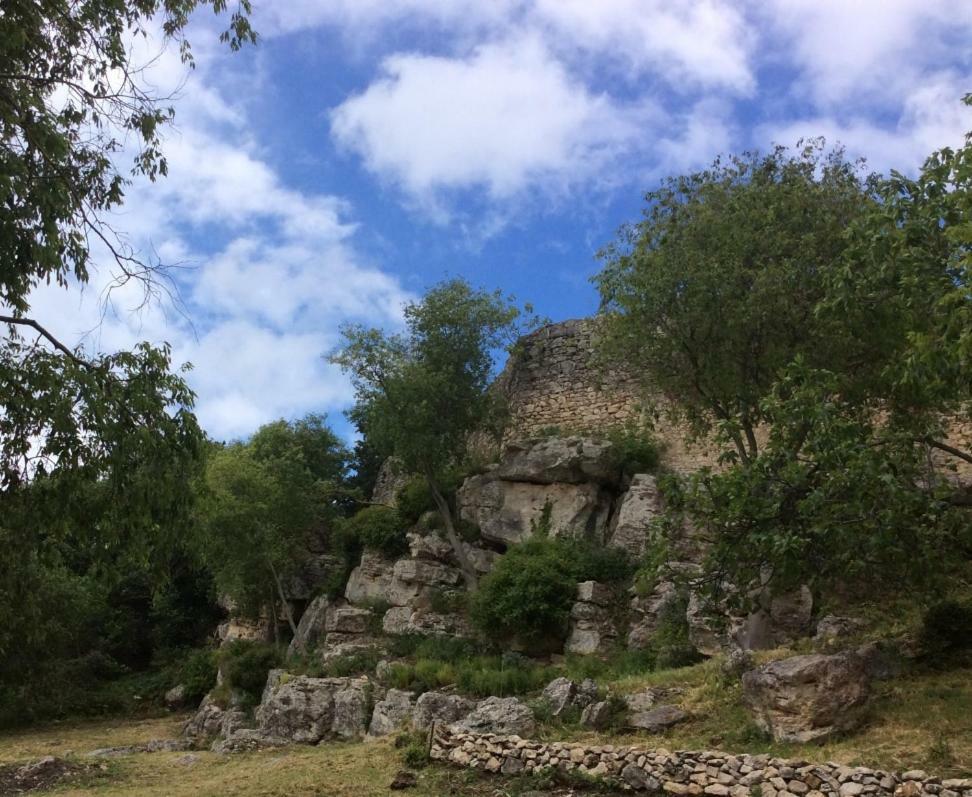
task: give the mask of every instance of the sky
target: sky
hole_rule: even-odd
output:
[[[352,434],[341,413],[353,400],[350,383],[324,356],[340,342],[340,325],[355,322],[392,330],[401,326],[401,307],[438,281],[458,275],[483,288],[500,288],[554,321],[595,313],[599,299],[590,279],[600,268],[595,253],[644,210],[644,194],[666,177],[705,167],[718,155],[824,136],[876,170],[914,173],[931,150],[961,144],[972,115],[959,99],[972,88],[972,2],[945,0],[255,0],[252,20],[260,42],[235,54],[217,42],[220,24],[208,10],[197,13],[188,30],[198,66],[188,75],[175,50],[153,40],[135,46],[152,90],[175,97],[176,122],[164,137],[170,176],[156,183],[135,182],[112,223],[139,255],[171,265],[179,297],[139,308],[141,297],[131,284],[109,292],[110,270],[102,267],[83,291],[42,286],[33,295],[33,315],[69,342],[93,352],[126,348],[141,340],[171,343],[176,364],[192,363],[187,378],[197,394],[197,416],[216,439],[244,438],[268,421],[324,412],[341,435]]]

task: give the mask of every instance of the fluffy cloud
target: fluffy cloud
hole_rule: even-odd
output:
[[[246,436],[262,423],[311,411],[339,411],[352,399],[349,381],[322,357],[337,344],[339,324],[351,320],[394,327],[401,323],[402,304],[411,298],[394,277],[365,261],[355,247],[349,204],[334,195],[296,190],[286,186],[250,138],[246,116],[207,81],[206,64],[204,60],[178,98],[179,124],[166,141],[169,177],[156,183],[136,182],[112,225],[124,231],[127,244],[143,258],[184,265],[173,273],[182,305],[165,300],[142,306],[142,288],[133,282],[114,289],[107,251],[92,252],[101,266],[83,290],[43,286],[32,295],[33,313],[65,341],[82,343],[89,351],[127,349],[140,340],[171,343],[175,363],[192,362],[188,380],[198,395],[197,413],[205,429],[218,438]],[[183,73],[165,52],[150,75],[164,94],[180,83]]]
[[[537,37],[526,37],[478,47],[466,58],[451,58],[413,54],[391,56],[382,63],[381,77],[361,93],[348,99],[332,113],[332,133],[340,145],[360,155],[370,171],[393,181],[414,197],[426,197],[437,190],[482,186],[494,198],[508,198],[535,184],[561,183],[592,176],[638,139],[644,109],[622,106],[605,95],[593,93],[574,80]]]

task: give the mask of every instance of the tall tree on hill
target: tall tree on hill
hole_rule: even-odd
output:
[[[623,228],[618,240],[600,253],[606,265],[596,279],[607,315],[604,344],[611,355],[638,366],[647,381],[648,394],[661,390],[670,400],[666,408],[699,435],[715,431],[730,446],[726,456],[746,463],[759,453],[756,429],[764,417],[760,406],[782,367],[801,354],[813,362],[827,362],[841,345],[814,317],[814,310],[823,295],[823,280],[828,267],[839,260],[847,244],[843,232],[873,204],[873,178],[862,177],[859,165],[847,162],[839,149],[825,154],[822,141],[813,141],[794,154],[780,147],[766,155],[748,154],[717,161],[706,171],[669,179],[646,197],[649,204],[642,222]]]
[[[516,341],[520,311],[500,294],[472,289],[465,281],[456,279],[436,285],[419,301],[405,306],[406,335],[388,335],[379,330],[353,326],[343,329],[345,344],[329,358],[351,375],[358,401],[353,415],[364,423],[375,446],[386,455],[398,457],[407,471],[424,477],[468,586],[475,587],[477,575],[467,560],[446,493],[449,471],[463,461],[471,433],[487,428],[501,411],[500,398],[487,390],[494,371],[493,350]]]

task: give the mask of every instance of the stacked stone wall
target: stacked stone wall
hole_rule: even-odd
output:
[[[862,767],[842,766],[834,763],[816,764],[761,755],[732,755],[715,751],[690,752],[622,746],[529,741],[519,737],[454,732],[436,727],[433,732],[430,751],[433,759],[480,771],[512,775],[535,773],[556,769],[601,778],[626,790],[677,795],[714,795],[718,797],[739,797],[757,793],[765,797],[789,797],[800,794],[808,797],[872,795],[878,797],[972,797],[972,779],[940,779],[918,770],[898,774]]]

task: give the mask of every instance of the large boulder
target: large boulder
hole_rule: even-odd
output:
[[[269,737],[297,742],[314,744],[329,736],[352,737],[363,735],[366,731],[369,682],[368,678],[314,678],[307,676],[294,676],[278,671],[272,671],[256,714],[259,729]]]
[[[532,710],[516,697],[489,697],[479,702],[474,710],[452,726],[455,731],[470,733],[492,733],[502,735],[530,736],[536,730],[536,723]]]
[[[650,525],[661,512],[661,502],[655,477],[649,474],[638,474],[633,477],[629,488],[623,496],[611,524],[608,537],[608,545],[623,549],[635,558],[639,558],[644,554],[647,544]]]
[[[345,634],[366,634],[371,630],[374,619],[374,613],[368,609],[347,605],[335,606],[327,615],[325,627],[328,634],[334,633]]]
[[[366,549],[362,554],[360,563],[350,574],[345,590],[345,597],[350,603],[359,604],[377,600],[387,600],[387,596],[393,576],[394,562],[378,552]]]
[[[182,731],[184,737],[195,746],[208,746],[213,740],[227,737],[247,723],[246,715],[241,709],[233,707],[222,707],[214,701],[208,694],[202,701],[196,712],[184,725]]]
[[[410,722],[414,708],[415,696],[413,692],[394,689],[389,689],[384,698],[375,704],[368,731],[370,736],[386,736],[403,728]]]
[[[674,584],[667,581],[659,581],[648,595],[635,594],[630,601],[630,615],[627,645],[630,650],[640,650],[649,646],[666,612],[673,611],[678,600],[678,593]]]
[[[779,647],[810,635],[812,628],[813,594],[805,584],[798,589],[776,595],[763,595],[761,601],[762,606],[744,618],[738,618],[733,621],[731,634],[732,640],[736,645],[746,650],[764,650]]]
[[[509,443],[503,451],[495,473],[501,480],[544,484],[561,483],[572,484],[595,483],[614,486],[621,477],[619,456],[615,446],[609,441],[576,436],[534,439]]]
[[[528,539],[536,527],[543,519],[545,512],[549,513],[550,532],[552,536],[585,536],[590,539],[603,540],[611,505],[611,493],[595,483],[534,483],[505,481],[497,478],[494,472],[471,477],[464,482],[457,495],[459,514],[462,519],[478,526],[482,536],[487,541],[508,545]]]
[[[417,699],[412,717],[412,725],[415,730],[422,731],[427,730],[433,722],[451,725],[471,713],[477,707],[475,702],[458,695],[442,692],[435,691],[424,693]]]
[[[549,683],[544,689],[540,697],[546,703],[552,716],[556,717],[560,716],[566,711],[573,708],[583,709],[595,701],[598,695],[598,689],[596,683],[591,679],[586,679],[579,684],[572,680],[565,677],[558,677]]]
[[[743,675],[743,697],[758,726],[772,734],[776,741],[802,743],[823,739],[837,733],[853,729],[858,724],[868,696],[868,681],[863,662],[856,654],[827,655],[811,654],[792,657],[763,665]]]
[[[327,624],[328,614],[332,607],[332,602],[325,594],[314,599],[307,607],[301,617],[295,634],[288,649],[289,655],[313,650],[319,643],[323,642],[327,631]]]
[[[618,633],[609,608],[615,597],[607,586],[591,581],[578,583],[577,600],[571,608],[568,639],[565,644],[564,652],[585,655],[606,652],[613,645]]]
[[[432,590],[454,588],[462,582],[462,575],[458,569],[439,562],[420,559],[405,558],[396,562],[392,571],[392,577],[383,599],[394,606],[416,606],[428,604]]]

